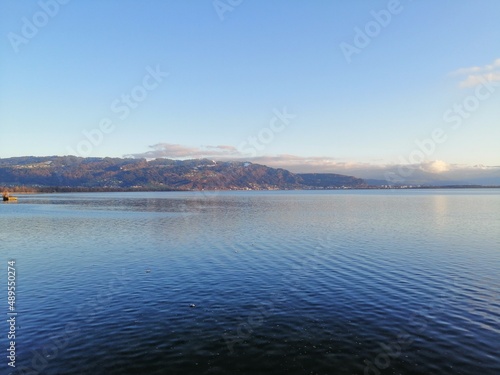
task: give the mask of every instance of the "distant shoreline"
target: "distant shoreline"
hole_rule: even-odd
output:
[[[195,189],[191,190],[185,189],[161,189],[139,188],[97,188],[75,187],[3,187],[3,191],[19,195],[43,194],[64,193],[85,193],[120,192],[211,192],[234,191],[329,191],[362,190],[414,190],[467,189],[500,189],[500,186],[464,185],[444,185],[442,186],[420,186],[404,187],[400,186],[384,187],[377,186],[355,187],[341,187],[327,188],[305,189],[221,189],[203,190]]]

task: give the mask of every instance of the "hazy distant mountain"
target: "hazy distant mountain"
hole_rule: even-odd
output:
[[[382,178],[364,178],[364,181],[371,186],[397,185],[416,186],[439,186],[464,185],[500,186],[500,168],[491,168],[486,170],[482,170],[471,168],[455,170],[439,173],[432,173],[423,171],[416,169],[408,176],[398,176],[394,179],[390,178],[386,180]]]
[[[304,185],[317,187],[326,189],[334,187],[346,186],[351,187],[363,187],[368,184],[362,179],[350,176],[328,173],[300,173],[296,175],[301,177]]]
[[[0,159],[0,186],[21,186],[102,189],[134,189],[175,190],[252,189],[257,190],[280,189],[323,189],[345,187],[366,187],[364,180],[348,176],[324,173],[320,174],[295,174],[283,169],[245,162],[218,162],[206,159],[186,160],[157,159],[148,161],[144,159],[98,158],[83,158],[72,156],[53,156],[49,157],[21,157]]]

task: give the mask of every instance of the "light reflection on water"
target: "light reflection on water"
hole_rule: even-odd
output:
[[[500,195],[498,190],[437,190],[431,191],[395,191],[140,193],[50,194],[21,196],[17,204],[0,206],[2,253],[18,260],[19,366],[31,366],[35,353],[41,353],[42,374],[267,374],[351,374],[376,373],[426,374],[431,373],[500,374],[499,346]],[[397,346],[400,332],[407,334],[407,345],[383,368],[384,348]],[[43,351],[61,335],[66,338],[49,358]],[[64,334],[68,323],[77,333]]]

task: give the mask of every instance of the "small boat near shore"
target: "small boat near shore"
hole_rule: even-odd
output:
[[[3,201],[5,202],[12,201],[16,201],[19,199],[16,197],[10,196],[8,192],[4,192],[2,195],[3,197]]]

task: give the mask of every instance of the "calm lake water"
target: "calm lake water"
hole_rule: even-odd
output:
[[[6,365],[8,323],[1,324],[1,374],[385,374],[500,374],[500,190],[474,190],[351,191],[309,192],[135,193],[53,194],[19,196],[19,202],[0,205],[2,313],[7,312],[7,259],[16,259],[17,293],[16,370]]]

